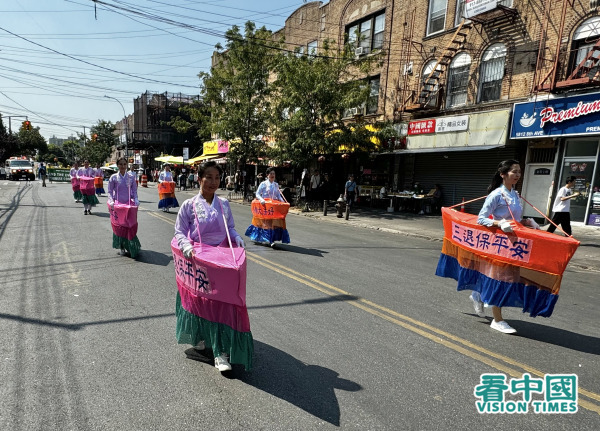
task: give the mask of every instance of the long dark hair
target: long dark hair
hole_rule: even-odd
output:
[[[510,160],[505,160],[499,163],[497,170],[494,176],[490,185],[489,185],[487,190],[488,194],[503,184],[503,179],[500,174],[506,174],[510,171],[511,167],[515,164],[520,165],[519,161],[512,159],[508,159]]]

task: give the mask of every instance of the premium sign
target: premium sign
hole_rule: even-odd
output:
[[[514,104],[511,132],[511,138],[518,139],[564,136],[575,136],[596,135],[600,134],[600,93],[589,93],[569,97],[545,100],[538,100],[534,102]]]

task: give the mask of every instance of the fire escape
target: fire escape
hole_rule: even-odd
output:
[[[401,99],[397,110],[401,117],[405,113],[411,113],[424,110],[437,111],[441,107],[443,88],[442,84],[452,60],[456,54],[464,48],[470,31],[475,28],[481,35],[481,29],[475,26],[493,26],[498,27],[510,25],[518,11],[512,9],[512,0],[498,0],[495,8],[468,19],[464,18],[457,27],[450,41],[445,47],[427,77],[412,84],[418,89],[410,89],[405,75],[402,88],[398,88]],[[408,58],[407,65],[410,61],[410,50],[411,44],[416,43],[411,40],[403,40],[403,56]],[[412,39],[412,29],[408,32],[408,36]]]
[[[557,31],[556,45],[554,54],[551,59],[546,58],[548,48],[547,44],[548,38],[548,28],[550,24],[551,0],[546,0],[540,36],[540,41],[534,79],[534,92],[543,91],[552,92],[558,89],[574,88],[588,86],[600,86],[600,37],[598,37],[583,58],[576,64],[577,49],[569,50],[562,54],[565,60],[561,62],[561,48],[564,30],[567,8],[574,6],[574,0],[563,0],[563,4],[560,22]],[[567,70],[562,65],[567,64],[573,65],[571,73],[565,72],[560,80],[561,70]]]

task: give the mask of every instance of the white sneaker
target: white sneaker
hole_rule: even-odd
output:
[[[226,355],[222,355],[215,357],[214,361],[215,363],[215,367],[221,372],[228,371],[232,370],[231,364],[228,362],[227,357]]]
[[[484,305],[482,301],[481,302],[481,297],[479,292],[473,291],[470,296],[469,298],[472,300],[474,308],[475,311],[478,316],[483,317],[485,316]]]
[[[513,334],[517,332],[515,329],[510,326],[507,322],[503,320],[498,322],[496,320],[492,320],[491,324],[491,328],[506,334]]]

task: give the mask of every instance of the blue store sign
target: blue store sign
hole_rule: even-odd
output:
[[[593,93],[557,99],[541,100],[535,102],[519,103],[515,104],[513,114],[510,138],[515,139],[528,139],[546,137],[573,136],[600,135],[600,93]]]

